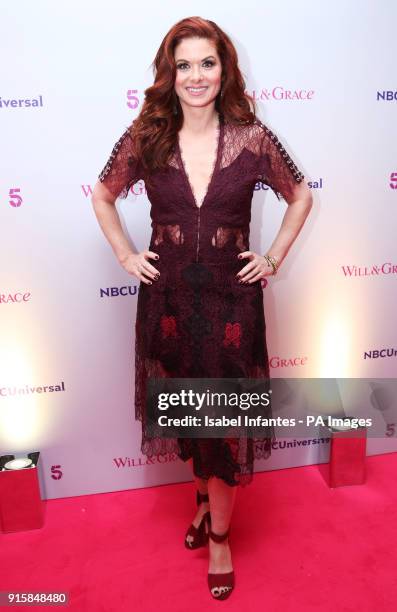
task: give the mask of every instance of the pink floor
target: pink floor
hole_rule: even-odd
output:
[[[232,610],[278,612],[321,611],[372,612],[397,610],[397,453],[367,458],[368,473],[366,485],[329,489],[316,465],[256,474],[251,485],[238,491],[230,538],[237,586],[228,601],[213,601],[207,589],[207,548],[189,552],[183,545],[184,533],[195,511],[193,483],[47,501],[46,520],[44,529],[12,534],[0,534],[0,591],[67,591],[71,601],[68,607],[44,608],[94,612],[161,611]],[[18,606],[14,609],[30,610],[39,608]]]

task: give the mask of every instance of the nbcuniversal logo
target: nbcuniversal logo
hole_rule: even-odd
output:
[[[372,349],[364,351],[364,355],[363,358],[366,359],[377,359],[381,358],[382,359],[390,357],[394,357],[393,358],[397,357],[397,349],[394,347],[388,347],[390,348]]]
[[[391,90],[387,90],[379,91],[379,89],[376,93],[376,100],[379,101],[379,100],[384,101],[397,101],[397,90],[393,91]]]
[[[112,287],[104,288],[100,288],[100,298],[106,297],[110,298],[122,296],[133,296],[137,295],[138,291],[137,285],[128,285],[130,286]]]
[[[65,383],[63,380],[54,384],[46,384],[38,386],[27,383],[20,386],[12,385],[0,387],[0,397],[8,397],[6,398],[14,397],[18,397],[46,393],[61,392],[65,392]]]
[[[0,96],[0,109],[17,108],[28,108],[43,107],[43,99],[42,95],[39,95],[38,98],[13,99],[5,99]]]

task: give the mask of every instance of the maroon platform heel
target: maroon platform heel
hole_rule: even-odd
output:
[[[211,594],[215,599],[222,600],[227,599],[230,595],[235,585],[235,580],[234,569],[230,572],[222,573],[213,574],[215,573],[208,573],[208,584]],[[210,529],[209,532],[209,537],[216,542],[222,542],[227,538],[230,532],[230,527],[225,533],[220,535],[215,533]]]
[[[209,510],[203,516],[199,525],[197,528],[192,524],[191,524],[186,533],[185,538],[185,547],[191,550],[201,547],[206,545],[208,541],[208,533],[206,530],[206,523],[208,526],[208,531],[210,530],[211,519]],[[203,502],[208,502],[209,498],[208,494],[202,494],[197,490],[196,498],[197,506],[198,506]]]

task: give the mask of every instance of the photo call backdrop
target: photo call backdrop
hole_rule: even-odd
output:
[[[314,197],[311,213],[276,277],[262,280],[271,378],[396,378],[397,350],[396,302],[397,259],[396,238],[397,204],[397,84],[395,75],[397,4],[389,1],[254,1],[141,3],[132,1],[59,1],[1,3],[2,58],[0,100],[1,147],[0,418],[0,455],[40,451],[46,499],[191,481],[190,468],[175,456],[146,457],[140,453],[141,425],[134,418],[134,325],[139,281],[120,266],[96,219],[91,200],[93,187],[118,138],[141,110],[145,88],[153,83],[152,61],[163,37],[175,22],[196,14],[218,23],[234,41],[248,92],[256,98],[259,118],[276,133],[308,180]],[[259,183],[252,199],[251,250],[264,254],[273,241],[288,205]],[[320,463],[321,449],[330,443],[316,440],[315,428],[304,438],[277,438],[270,459],[256,462],[256,472]],[[122,224],[135,251],[147,250],[150,237],[150,205],[142,181],[133,186],[126,200],[116,201]],[[385,427],[378,437],[368,437],[368,455],[397,451],[397,433]]]

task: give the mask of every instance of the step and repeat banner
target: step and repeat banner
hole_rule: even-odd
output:
[[[171,455],[148,458],[140,453],[141,429],[134,416],[134,328],[139,281],[120,267],[96,220],[91,200],[93,186],[119,137],[140,111],[146,89],[153,81],[152,62],[165,33],[180,19],[197,14],[218,23],[234,41],[248,92],[256,98],[259,118],[275,131],[307,179],[315,200],[311,213],[278,274],[263,281],[268,346],[272,378],[397,378],[397,327],[395,323],[397,268],[396,230],[397,224],[397,84],[395,74],[397,5],[386,1],[284,2],[211,2],[206,0],[150,4],[127,1],[40,1],[1,4],[1,37],[3,46],[0,89],[1,163],[0,194],[1,235],[0,330],[0,455],[40,451],[46,499],[191,480],[190,467]],[[270,459],[256,462],[257,472],[322,462],[330,440],[318,439],[315,427],[307,439],[279,437]],[[276,235],[288,204],[258,184],[252,203],[251,249],[264,254]],[[142,181],[117,206],[124,230],[135,250],[148,249],[150,234],[150,205]],[[379,436],[368,438],[368,455],[397,451],[397,436],[392,418],[378,428]]]

